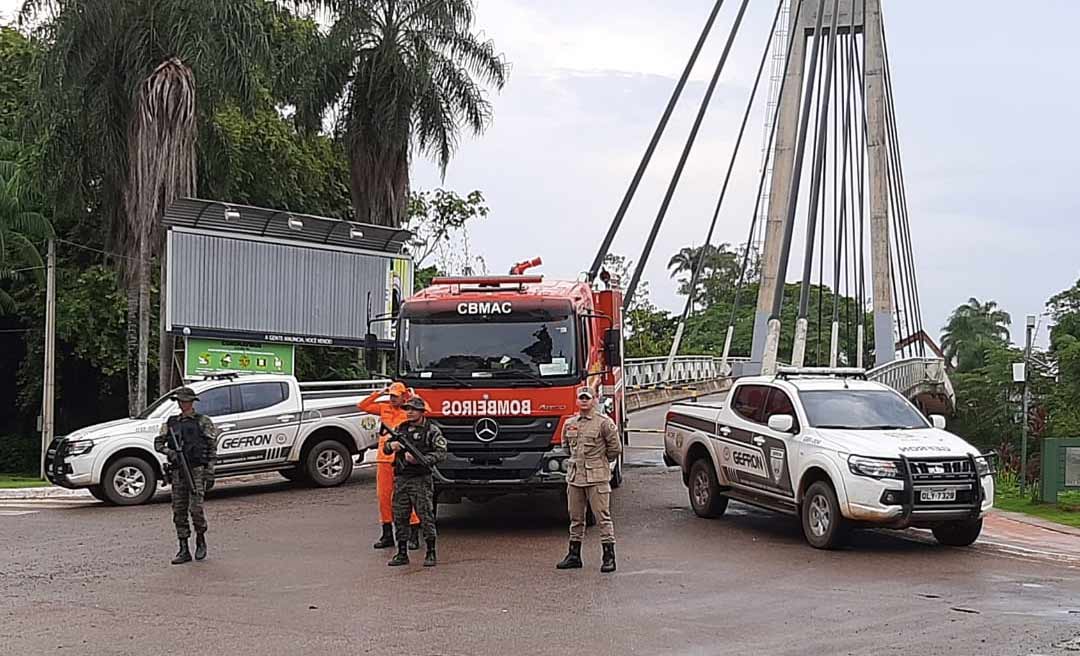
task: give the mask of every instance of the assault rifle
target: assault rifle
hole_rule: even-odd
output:
[[[416,461],[417,464],[433,472],[433,467],[427,463],[426,457],[406,435],[402,432],[396,431],[383,424],[381,426],[380,433],[388,435],[390,440],[399,442],[405,448],[406,452],[410,453]]]
[[[183,441],[179,432],[175,427],[167,424],[167,428],[170,442],[171,442],[188,486],[189,491],[194,492],[196,488],[194,482],[189,465],[183,447]]]

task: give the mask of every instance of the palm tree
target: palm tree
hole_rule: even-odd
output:
[[[17,280],[28,277],[44,282],[44,263],[34,242],[53,236],[53,230],[48,220],[41,214],[31,208],[24,170],[17,163],[18,151],[14,143],[0,139],[0,280]],[[10,313],[15,311],[15,302],[5,290],[0,289],[0,313]]]
[[[86,207],[94,207],[105,217],[108,248],[120,251],[128,300],[129,410],[136,412],[145,406],[149,315],[150,260],[162,252],[161,211],[179,195],[194,193],[194,116],[208,117],[226,99],[251,105],[259,91],[259,76],[269,58],[264,26],[268,4],[260,0],[124,0],[26,0],[19,18],[34,26],[47,47],[42,73],[41,115],[47,119],[46,165],[63,191],[67,212],[85,214]],[[159,386],[168,384],[171,349],[160,349],[162,375]],[[195,79],[201,84],[196,96]]]
[[[311,4],[329,9],[336,20],[319,49],[324,58],[323,79],[307,102],[297,108],[298,116],[315,116],[330,105],[342,100],[343,118],[340,128],[350,162],[350,186],[356,221],[399,227],[405,217],[409,188],[409,164],[413,151],[434,158],[445,173],[463,130],[480,135],[491,122],[491,107],[484,88],[503,88],[510,67],[490,42],[473,32],[473,0],[312,0]]]
[[[952,313],[942,333],[941,345],[948,365],[959,371],[970,371],[985,365],[985,352],[988,347],[995,344],[1007,344],[1010,338],[1009,327],[1011,320],[1010,314],[1001,310],[995,301],[981,302],[972,296],[966,304],[957,307]]]
[[[740,267],[740,260],[737,253],[730,250],[730,244],[724,243],[718,246],[708,245],[700,247],[684,247],[669,259],[668,267],[673,278],[685,274],[684,278],[679,279],[680,285],[679,294],[688,294],[690,283],[696,268],[700,265],[701,273],[694,291],[695,303],[700,299],[708,305],[718,300],[705,293],[712,288],[728,290],[734,287]],[[716,284],[711,285],[707,283],[714,277],[719,279]]]

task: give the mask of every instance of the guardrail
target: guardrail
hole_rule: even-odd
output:
[[[630,390],[659,385],[668,385],[675,386],[730,377],[739,377],[743,364],[750,360],[746,358],[729,358],[725,367],[721,357],[709,356],[677,356],[673,362],[669,378],[665,380],[664,375],[668,357],[631,358],[624,360],[624,381]]]
[[[948,399],[950,406],[955,407],[955,393],[946,371],[944,359],[936,358],[911,357],[893,361],[867,371],[867,378],[891,387],[910,398],[922,388],[927,386],[938,387]]]

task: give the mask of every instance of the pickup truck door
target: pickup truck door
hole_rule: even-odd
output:
[[[285,461],[297,436],[301,416],[299,395],[285,381],[273,381],[235,384],[231,386],[233,407],[240,410],[219,427],[224,431],[218,442],[218,461],[220,467],[231,470],[261,467]]]
[[[768,417],[777,414],[790,414],[798,420],[792,401],[784,391],[773,386],[748,384],[735,387],[728,411],[723,414],[718,434],[721,441],[720,460],[728,479],[737,487],[757,492],[766,492],[786,497],[794,497],[790,471],[789,444],[792,435],[773,431],[767,427]]]

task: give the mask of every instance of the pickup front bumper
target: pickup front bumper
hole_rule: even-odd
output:
[[[994,481],[991,473],[980,474],[974,456],[926,459],[910,459],[902,457],[903,479],[876,479],[854,476],[845,479],[848,500],[846,517],[853,521],[892,528],[929,527],[946,522],[980,519],[992,508],[994,495]]]
[[[67,450],[67,440],[63,438],[56,438],[50,445],[45,458],[45,473],[48,480],[55,485],[71,489],[77,489],[91,486],[93,457],[71,457]]]

